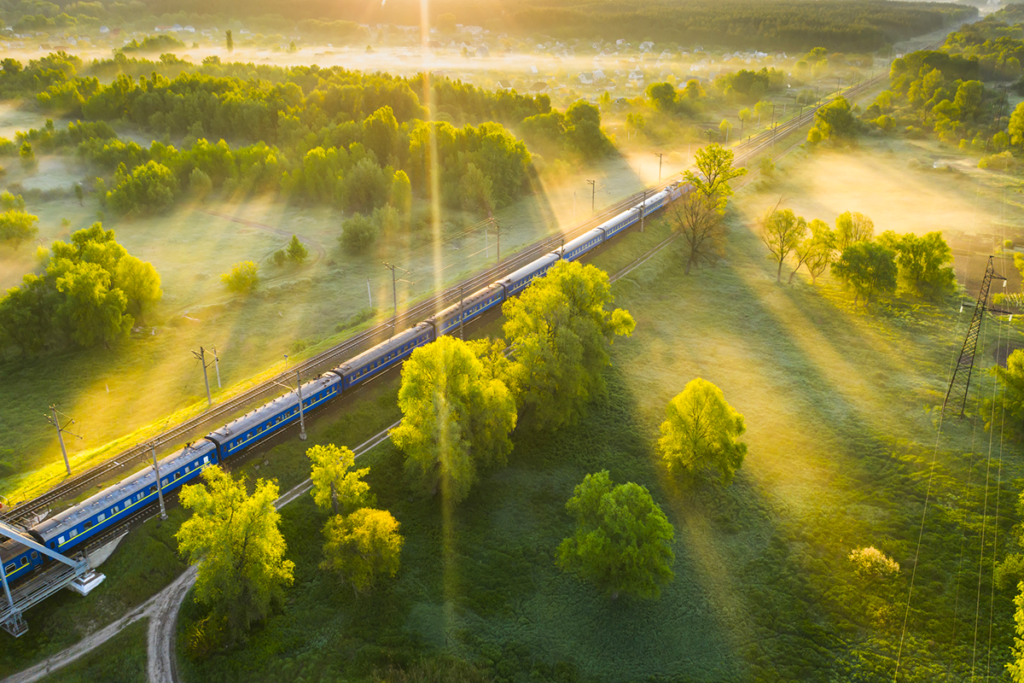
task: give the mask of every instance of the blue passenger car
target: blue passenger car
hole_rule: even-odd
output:
[[[260,407],[208,434],[206,438],[216,445],[220,460],[222,460],[245,448],[265,439],[299,420],[299,405],[297,392],[292,391]],[[326,373],[320,377],[302,385],[303,411],[309,411],[333,398],[341,391],[342,383],[340,377],[333,373]]]
[[[500,285],[492,284],[468,296],[463,300],[441,311],[426,321],[433,326],[437,338],[447,334],[459,325],[464,320],[471,320],[492,308],[501,304],[505,299],[504,289]]]
[[[555,253],[549,253],[497,282],[501,286],[505,289],[506,298],[516,295],[529,285],[532,280],[545,274],[550,267],[559,260],[559,255]]]
[[[155,474],[152,468],[146,468],[128,477],[117,484],[38,524],[32,530],[42,543],[51,549],[63,554],[156,500],[158,494]],[[214,444],[203,439],[160,460],[161,488],[166,493],[194,480],[204,467],[217,462]]]
[[[0,571],[4,572],[8,582],[12,583],[26,576],[37,566],[43,562],[38,551],[33,550],[17,540],[4,538],[0,544]]]
[[[385,371],[412,353],[415,348],[428,344],[434,339],[433,327],[425,322],[417,325],[396,335],[387,341],[374,347],[331,371],[342,378],[345,390],[362,382],[367,381]]]

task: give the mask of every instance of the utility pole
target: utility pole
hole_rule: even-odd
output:
[[[459,326],[460,340],[464,340],[464,321],[465,317],[464,304],[464,284],[460,284],[460,322]]]
[[[659,182],[660,182],[662,175],[662,161],[663,153],[654,153],[655,156],[658,156],[659,160],[659,169],[658,178]]]
[[[221,380],[219,372],[219,356],[217,352],[216,348],[213,348],[214,358],[214,362],[216,371],[218,386],[219,389],[222,388]]]
[[[152,444],[151,449],[154,471],[155,471],[158,496],[159,500],[160,514],[162,520],[166,520],[167,518],[164,499],[162,491],[162,483],[160,477],[159,465],[156,454],[156,444],[155,440]]]
[[[643,198],[640,207],[640,232],[643,233],[644,232],[644,228],[645,208],[647,191],[645,188],[643,191]]]
[[[369,308],[372,309],[372,297],[369,278],[367,278],[368,303]]]
[[[497,261],[495,261],[500,263],[500,239],[502,232],[501,226],[494,220],[492,226],[497,239]],[[574,207],[574,221],[575,219],[575,205]],[[574,201],[575,199],[575,191],[574,193]]]
[[[837,88],[836,94],[837,96],[841,88],[841,77],[842,76],[838,77]]]
[[[296,368],[297,391],[299,406],[300,428],[300,440],[305,441],[307,437],[304,424],[304,415],[301,380],[300,375],[300,371]]]
[[[65,444],[63,438],[63,433],[70,425],[74,424],[74,420],[69,418],[68,422],[61,426],[60,422],[60,418],[56,409],[58,404],[51,404],[49,407],[51,414],[46,416],[47,420],[57,429],[58,438],[63,457],[68,475],[71,476],[71,470]],[[72,433],[72,435],[82,440],[82,437]]]
[[[208,399],[208,406],[212,406],[212,398],[209,383],[207,369],[210,365],[206,362],[205,355],[205,350],[202,346],[199,352],[192,352],[195,357],[201,361],[203,368],[205,386]]]
[[[592,186],[592,214],[595,210],[596,185],[596,180],[586,180],[586,182]]]

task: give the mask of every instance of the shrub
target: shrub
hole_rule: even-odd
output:
[[[852,550],[848,558],[853,564],[856,573],[863,578],[874,580],[887,578],[899,573],[899,564],[872,546]]]
[[[213,187],[212,180],[205,172],[198,168],[194,168],[189,175],[189,182],[190,190],[194,196],[200,199],[204,198],[212,191]]]
[[[377,240],[379,232],[378,227],[370,217],[357,213],[345,222],[340,240],[345,249],[353,253],[359,253],[365,251]]]
[[[259,277],[257,264],[251,261],[244,261],[234,265],[231,271],[221,276],[222,281],[229,291],[237,293],[251,293],[258,287],[260,278]]]
[[[1013,157],[1009,151],[1005,151],[1000,153],[982,157],[978,163],[978,168],[982,169],[1001,170],[1011,170],[1016,168],[1020,163]]]
[[[287,255],[283,249],[280,249],[275,252],[274,251],[273,260],[276,266],[283,266],[287,259]]]
[[[120,168],[115,177],[116,185],[107,195],[107,201],[114,210],[127,215],[152,213],[168,209],[174,202],[179,189],[177,178],[169,168],[154,161],[150,161],[144,165],[136,167],[130,173]]]

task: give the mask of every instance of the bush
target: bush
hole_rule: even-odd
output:
[[[194,168],[189,175],[189,182],[190,190],[195,197],[201,199],[205,197],[212,191],[213,187],[211,178],[204,172],[198,168]]]
[[[283,266],[287,259],[287,255],[283,249],[280,249],[273,253],[273,260],[276,266]]]
[[[286,250],[286,255],[287,259],[296,263],[302,263],[308,256],[308,250],[304,244],[299,241],[297,235],[293,235]]]
[[[10,210],[0,213],[0,243],[7,243],[17,248],[21,243],[33,239],[38,233],[38,217],[19,210]]]
[[[255,291],[259,284],[258,266],[253,261],[246,261],[234,265],[231,271],[221,276],[222,281],[230,292],[243,293],[247,294]]]
[[[1013,240],[1008,239],[1003,242],[1004,249],[1012,249],[1014,248],[1014,244]]]
[[[1020,163],[1013,157],[1009,151],[1005,151],[1000,153],[982,157],[978,163],[978,168],[982,169],[1001,170],[1014,170]]]
[[[340,240],[345,249],[353,253],[359,253],[365,251],[377,240],[379,233],[378,227],[370,217],[357,213],[345,222]]]
[[[121,167],[115,177],[116,186],[107,195],[107,203],[117,212],[128,215],[153,213],[165,210],[172,206],[178,193],[179,188],[177,179],[172,171],[165,166],[154,161],[150,161],[144,165],[139,166],[129,173]]]
[[[899,564],[872,546],[853,550],[848,557],[852,563],[857,574],[863,578],[872,579],[886,578],[899,573]]]

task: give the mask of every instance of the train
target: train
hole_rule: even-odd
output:
[[[39,544],[65,555],[142,509],[156,503],[160,492],[169,493],[197,479],[204,468],[221,463],[277,433],[299,419],[299,395],[304,413],[315,409],[385,372],[408,357],[415,349],[426,345],[520,293],[535,279],[542,276],[559,260],[575,260],[680,197],[692,188],[680,182],[675,182],[589,231],[408,329],[373,347],[301,386],[301,391],[292,391],[236,419],[161,459],[156,470],[151,466],[134,473],[116,484],[27,529],[28,534]],[[10,584],[27,578],[49,559],[15,539],[5,539],[0,545],[0,564]]]

